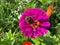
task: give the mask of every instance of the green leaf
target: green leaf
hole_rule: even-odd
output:
[[[40,40],[39,42],[40,38],[38,37],[30,39],[33,41],[35,45],[39,45],[40,44]]]

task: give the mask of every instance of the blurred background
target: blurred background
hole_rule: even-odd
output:
[[[48,28],[49,32],[48,33],[42,36],[34,38],[28,39],[28,41],[35,45],[60,45],[60,0],[0,0],[0,45],[22,45],[25,40],[26,42],[26,39],[25,39],[23,34],[21,33],[19,28],[18,25],[19,18],[22,13],[25,9],[26,8],[33,8],[31,7],[36,8],[38,7],[46,11],[49,5],[53,2],[54,2],[54,9],[51,16],[50,17],[49,22],[50,20],[51,25],[49,29]]]

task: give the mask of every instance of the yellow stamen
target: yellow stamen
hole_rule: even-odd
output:
[[[33,28],[37,28],[40,24],[41,23],[37,20],[34,20],[34,23],[33,23],[29,25]],[[36,25],[33,24],[36,23]]]

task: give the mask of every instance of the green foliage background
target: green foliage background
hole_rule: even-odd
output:
[[[23,42],[26,41],[26,40],[31,42],[32,44],[37,45],[60,45],[60,0],[0,0],[0,45],[22,45]],[[53,1],[54,3],[54,9],[52,14],[49,20],[51,23],[51,25],[49,29],[48,28],[49,32],[47,34],[39,37],[33,38],[25,39],[24,35],[21,33],[19,27],[18,28],[19,15],[22,14],[22,13],[26,7],[30,7],[28,8],[33,7],[35,8],[38,7],[46,11],[48,6],[52,3]]]

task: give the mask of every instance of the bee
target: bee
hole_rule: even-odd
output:
[[[25,17],[25,20],[31,24],[33,23],[33,21],[32,17]]]

